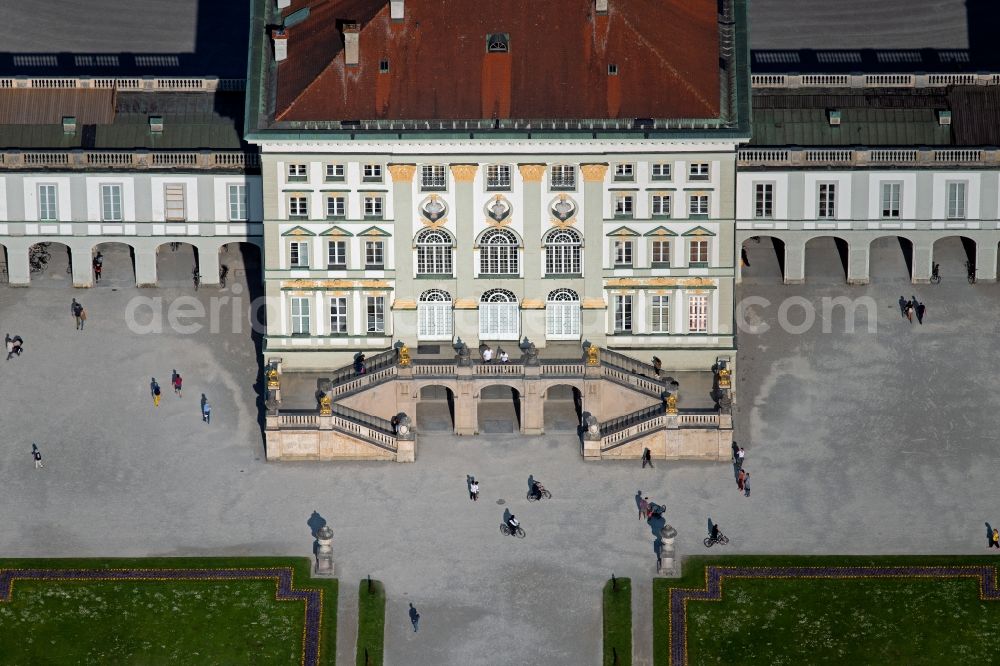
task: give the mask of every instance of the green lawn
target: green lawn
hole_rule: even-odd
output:
[[[303,658],[304,602],[275,600],[275,578],[257,580],[199,581],[195,580],[107,581],[75,580],[15,580],[11,602],[0,603],[0,664],[54,663],[61,664],[103,663],[148,665],[190,663],[299,664]],[[63,569],[185,569],[291,567],[294,571],[294,589],[323,589],[323,607],[320,643],[320,663],[334,664],[335,654],[337,580],[310,580],[310,561],[299,558],[173,558],[169,559],[0,560],[0,569],[50,568]]]
[[[375,580],[371,582],[371,592],[369,592],[368,581],[366,579],[361,581],[359,589],[359,612],[356,657],[357,666],[379,666],[383,663],[384,647],[385,603],[386,599],[384,587],[380,581]]]
[[[631,662],[632,633],[631,598],[631,582],[629,578],[617,578],[614,591],[610,580],[605,584],[603,592],[603,663],[607,666],[628,666]]]
[[[1000,601],[980,600],[978,582],[971,578],[904,578],[798,579],[724,579],[722,601],[687,601],[687,652],[689,664],[771,664],[834,663],[937,664],[995,660],[1000,653]],[[695,558],[685,560],[682,580],[654,580],[654,662],[668,664],[668,588],[675,587],[705,588],[705,564],[732,566],[929,566],[994,564],[996,559],[977,557],[755,557]]]

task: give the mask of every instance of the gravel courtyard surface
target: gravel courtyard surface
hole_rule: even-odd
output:
[[[729,464],[659,462],[653,471],[632,463],[583,463],[575,436],[562,433],[531,439],[505,434],[460,438],[437,432],[419,439],[416,464],[356,463],[265,463],[254,393],[258,372],[248,325],[233,333],[231,302],[219,307],[219,330],[180,334],[166,324],[161,334],[136,334],[124,322],[130,299],[161,297],[166,308],[179,297],[195,297],[211,312],[213,297],[241,295],[212,288],[139,290],[109,278],[92,291],[62,287],[0,288],[0,328],[24,336],[26,353],[0,366],[2,520],[0,551],[4,556],[299,555],[312,552],[310,517],[316,511],[333,526],[338,574],[346,591],[368,573],[385,582],[387,593],[387,664],[592,664],[600,660],[600,588],[611,574],[630,576],[637,591],[649,580],[655,564],[652,529],[637,520],[636,490],[668,506],[667,520],[678,529],[678,554],[700,552],[709,517],[720,523],[734,553],[978,553],[985,547],[984,521],[1000,522],[993,498],[998,381],[985,351],[996,333],[1000,287],[968,284],[952,271],[940,286],[911,288],[903,270],[874,275],[871,286],[846,287],[834,252],[807,256],[807,285],[784,287],[768,269],[767,249],[757,247],[740,294],[764,296],[772,306],[753,305],[746,319],[772,325],[767,334],[740,333],[736,440],[746,447],[753,496],[738,495]],[[797,336],[778,326],[778,304],[789,295],[812,301],[839,295],[870,297],[875,304],[876,332],[859,317],[854,334],[844,334],[843,314],[834,315],[831,333],[823,333],[820,309],[814,328]],[[901,318],[896,299],[915,293],[928,304],[923,326]],[[337,652],[347,660],[355,643],[343,594]],[[522,541],[499,535],[505,508],[515,512],[528,533]],[[554,492],[552,501],[525,502],[529,474]],[[76,296],[90,313],[84,332],[75,331],[68,304]],[[481,499],[473,504],[466,495],[466,474],[481,479]],[[204,392],[213,405],[212,425],[202,424],[197,403]],[[168,382],[175,367],[184,377],[184,398],[175,398]],[[29,453],[34,441],[43,452],[45,469],[34,470]],[[421,612],[420,631],[414,634],[407,614],[409,601]],[[148,390],[154,376],[165,392],[155,409]],[[873,248],[873,266],[881,251],[891,263],[893,247]],[[787,313],[793,324],[801,321],[801,307]],[[636,664],[650,649],[636,645]]]

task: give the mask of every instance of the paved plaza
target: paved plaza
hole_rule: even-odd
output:
[[[72,290],[56,270],[30,289],[0,288],[0,328],[25,337],[25,354],[0,365],[0,477],[3,481],[0,551],[4,556],[309,555],[312,543],[310,517],[315,511],[332,525],[339,577],[343,580],[338,646],[341,663],[351,663],[356,581],[368,574],[385,582],[388,593],[386,643],[388,664],[593,664],[599,661],[601,628],[600,588],[610,574],[633,577],[637,592],[636,665],[650,652],[648,584],[654,563],[652,530],[637,519],[636,490],[666,505],[681,556],[705,551],[701,544],[709,516],[731,537],[728,553],[981,553],[985,521],[1000,521],[991,493],[998,457],[992,440],[1000,413],[995,365],[987,354],[997,333],[1000,285],[966,284],[958,242],[941,246],[942,285],[911,287],[897,241],[875,241],[871,285],[847,287],[833,242],[809,244],[805,285],[783,286],[767,239],[751,248],[741,296],[763,296],[772,306],[752,305],[746,319],[772,326],[764,336],[741,331],[736,426],[752,478],[752,497],[739,496],[728,464],[659,462],[652,472],[635,462],[583,462],[575,436],[564,432],[529,439],[506,433],[460,438],[439,431],[419,439],[416,463],[265,463],[254,393],[259,377],[248,324],[233,331],[232,301],[218,305],[217,327],[186,334],[171,330],[166,313],[171,302],[190,296],[212,311],[213,297],[248,298],[245,285],[194,290],[179,279],[171,287],[138,290],[106,268],[104,281],[92,290]],[[831,333],[822,333],[821,298],[843,295],[873,299],[877,331],[867,332],[866,310],[859,307],[855,333],[845,335],[842,314],[834,315]],[[163,299],[164,332],[140,335],[129,330],[124,315],[134,298]],[[793,295],[817,304],[817,323],[802,335],[782,331],[777,319],[780,302]],[[924,325],[902,319],[896,301],[914,294],[928,306]],[[506,508],[517,514],[528,534],[522,541],[500,536],[499,527]],[[551,502],[525,502],[529,474],[541,480],[555,495]],[[83,302],[90,315],[83,333],[75,330],[69,307],[72,296]],[[466,495],[466,474],[481,479],[481,500],[472,504]],[[214,406],[211,425],[202,424],[197,406],[203,392]],[[168,386],[172,368],[184,375],[184,397],[176,398]],[[148,390],[154,376],[164,389],[162,404],[154,409]],[[420,632],[413,633],[407,614],[409,601],[421,612]],[[44,454],[45,469],[32,469],[31,442]],[[786,318],[801,322],[800,305]]]

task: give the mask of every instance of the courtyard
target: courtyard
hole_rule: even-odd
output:
[[[416,463],[265,463],[255,393],[260,383],[255,343],[242,312],[251,302],[246,277],[196,291],[184,279],[141,290],[111,274],[92,290],[74,290],[54,275],[42,288],[0,288],[0,321],[5,332],[24,336],[26,352],[0,367],[0,412],[6,427],[0,455],[4,502],[0,550],[6,557],[87,557],[309,555],[314,511],[333,526],[338,576],[348,590],[369,573],[386,585],[386,662],[392,664],[595,664],[600,657],[600,590],[612,572],[634,581],[635,664],[649,663],[653,532],[636,518],[636,490],[667,506],[667,520],[676,527],[678,556],[701,553],[709,517],[731,537],[728,553],[982,553],[985,521],[1000,521],[988,494],[997,460],[991,438],[997,424],[998,379],[985,352],[1000,314],[1000,285],[966,283],[958,255],[942,261],[941,285],[910,285],[899,243],[878,241],[872,246],[872,284],[848,288],[835,246],[810,245],[804,285],[784,286],[767,240],[752,248],[739,297],[764,297],[745,311],[748,323],[769,325],[767,333],[740,332],[735,437],[746,450],[753,491],[750,499],[737,494],[730,465],[658,462],[654,470],[641,470],[638,463],[584,463],[571,431],[530,438],[504,432],[457,438],[442,429],[418,438]],[[338,664],[353,661],[356,596],[344,594],[338,612]],[[822,298],[869,298],[858,309],[853,333],[845,333],[843,309],[836,309],[824,333]],[[163,300],[163,332],[136,333],[125,320],[129,311],[143,324],[155,300],[138,308],[135,298]],[[204,325],[186,333],[169,324],[169,304],[181,302],[217,315],[182,319]],[[915,296],[928,306],[923,325],[902,318],[897,299]],[[501,537],[498,526],[509,508],[528,532],[524,541]],[[525,500],[529,474],[546,485],[554,498],[529,505]],[[805,304],[815,304],[816,322],[804,332],[784,331],[778,319],[801,323]],[[68,306],[75,296],[90,315],[84,331],[76,331]],[[464,481],[470,473],[482,482],[480,502],[469,502]],[[174,368],[184,376],[184,396],[176,398],[168,386]],[[198,410],[201,393],[212,403],[212,424],[203,424]],[[29,452],[34,441],[43,453],[45,469],[33,470]],[[166,393],[154,409],[148,387],[154,376]],[[414,634],[407,613],[411,601],[421,613],[420,631]],[[804,298],[780,316],[780,303],[792,296]]]

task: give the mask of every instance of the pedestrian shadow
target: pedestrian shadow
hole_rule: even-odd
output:
[[[327,521],[318,512],[314,510],[307,521],[307,524],[311,531],[312,536],[315,537],[319,530],[327,525]]]
[[[527,492],[532,492],[535,481],[533,475],[534,474],[529,474],[529,476],[527,482]]]
[[[654,514],[647,519],[647,522],[655,539],[657,539],[661,533],[662,530],[666,524],[666,521],[662,514]]]
[[[635,497],[635,501],[637,510],[641,510],[641,502],[643,497],[642,492],[641,490],[637,490]]]
[[[708,535],[712,534],[713,527],[714,525],[713,521],[710,516],[709,518],[708,516],[707,523],[707,531]]]
[[[993,529],[990,523],[986,521],[985,525],[986,529],[986,535],[988,544],[992,544],[992,535]]]

